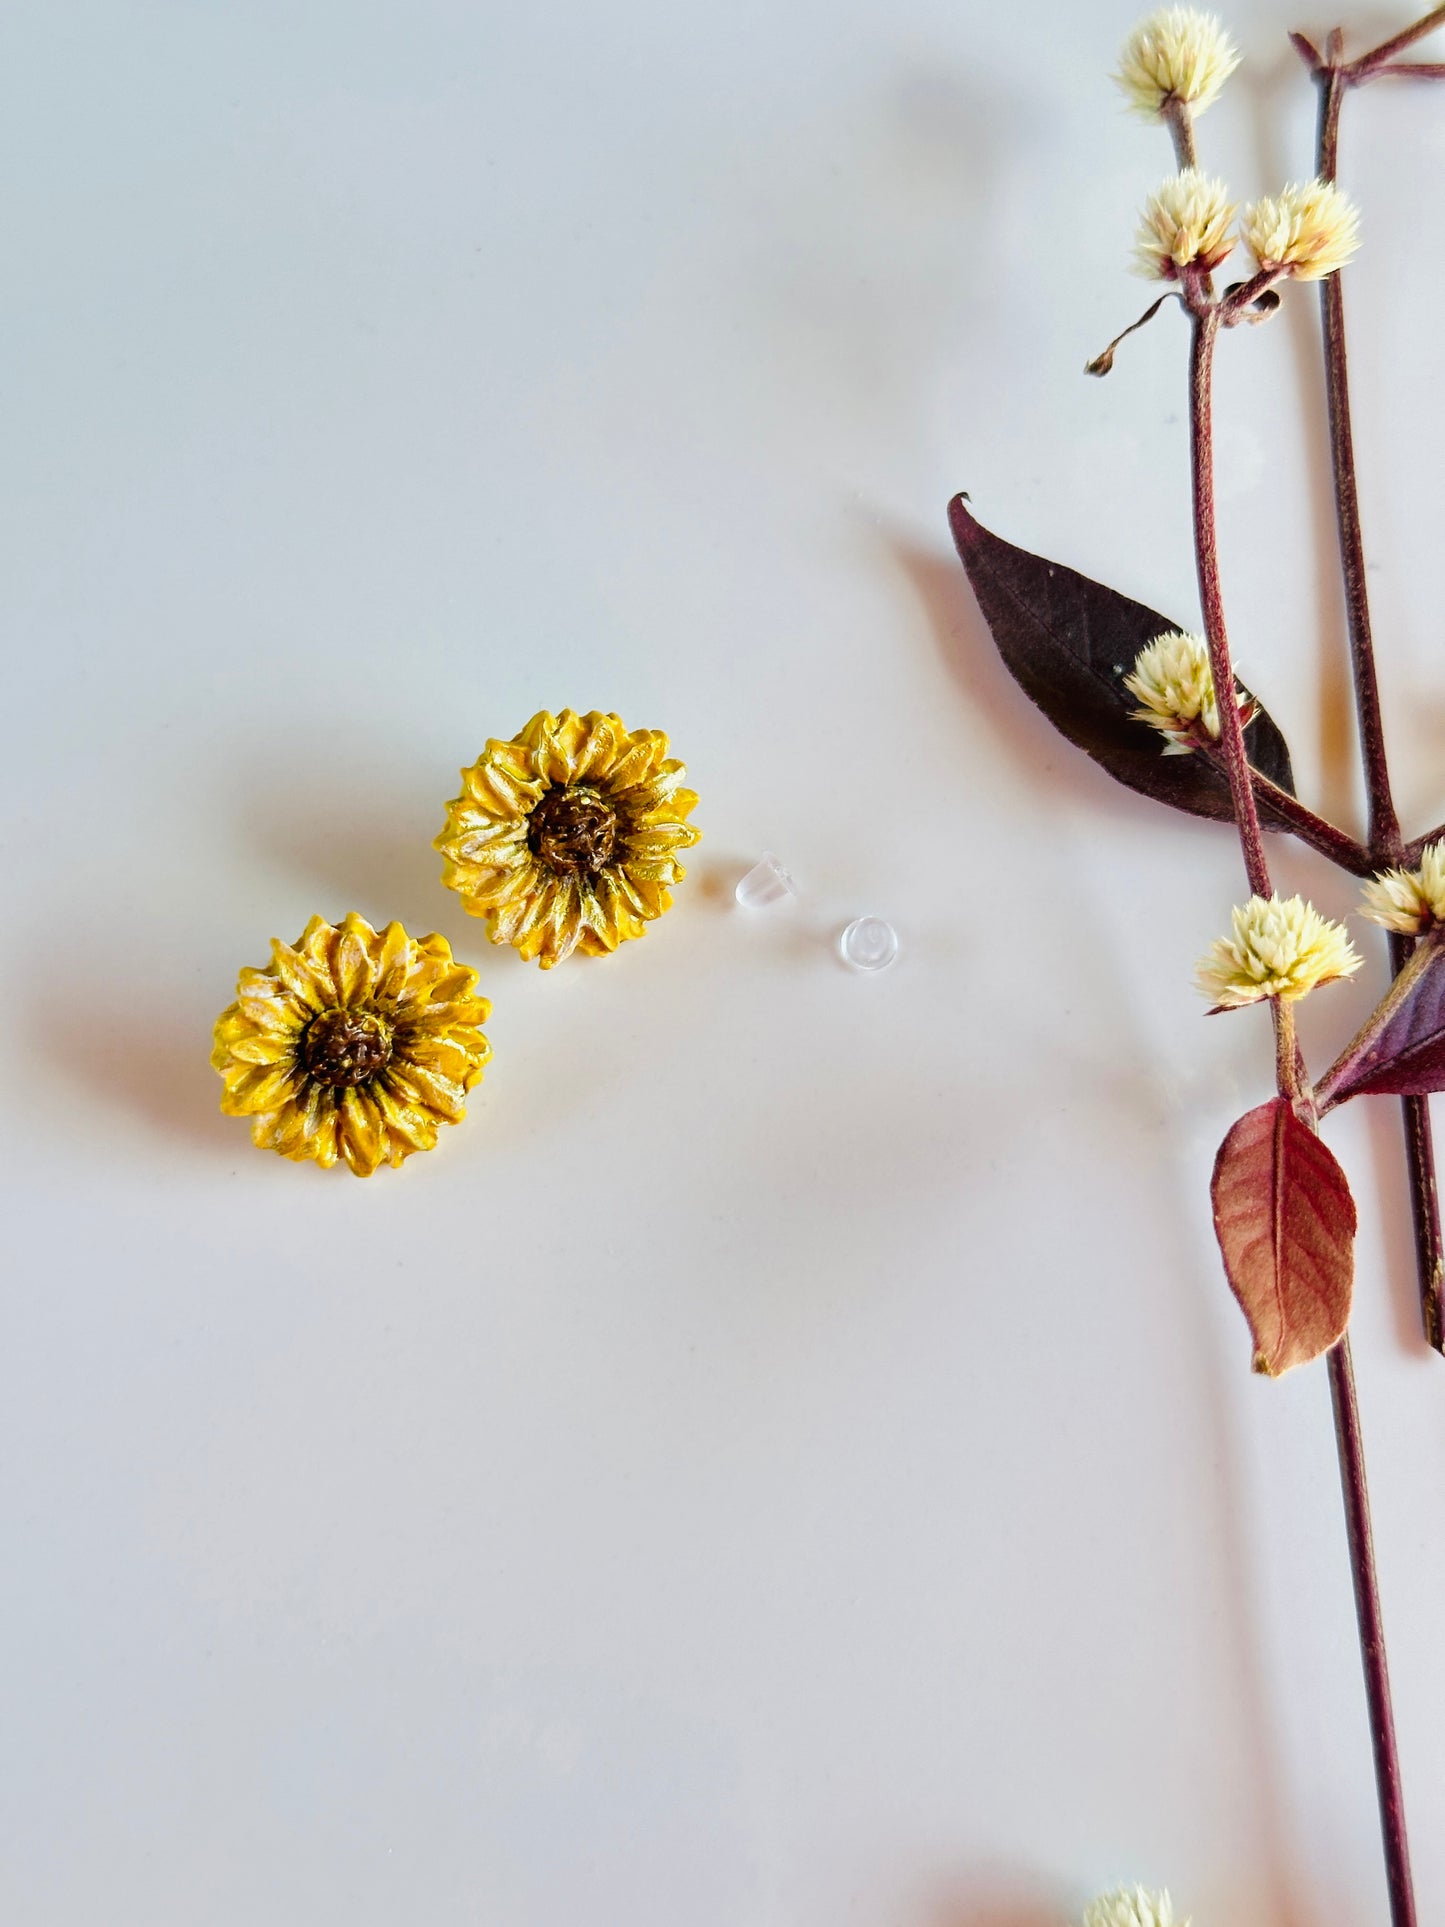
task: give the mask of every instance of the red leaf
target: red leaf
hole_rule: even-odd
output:
[[[1339,1340],[1347,1328],[1352,1296],[1356,1211],[1343,1171],[1323,1141],[1298,1120],[1288,1100],[1278,1097],[1241,1117],[1228,1133],[1216,1158],[1211,1188],[1215,1225],[1229,1283],[1248,1320],[1255,1345],[1254,1369],[1272,1377],[1321,1355]]]
[[[1125,786],[1191,814],[1230,821],[1233,814],[1227,777],[1202,755],[1164,756],[1158,731],[1131,718],[1138,701],[1122,685],[1139,652],[1152,640],[1180,625],[1100,583],[1008,543],[978,523],[960,495],[950,504],[949,517],[955,544],[999,653],[1014,678],[1057,729]],[[1262,708],[1245,731],[1250,764],[1287,792],[1294,788],[1288,749],[1276,724]],[[1287,827],[1266,807],[1261,812],[1267,829]]]

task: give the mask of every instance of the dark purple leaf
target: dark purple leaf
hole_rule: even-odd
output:
[[[1297,1118],[1287,1099],[1279,1096],[1240,1118],[1227,1135],[1217,1156],[1211,1187],[1214,1220],[1229,1283],[1246,1316],[1254,1342],[1254,1369],[1272,1377],[1321,1355],[1343,1336],[1351,1308],[1356,1211],[1343,1171],[1325,1144]]]
[[[1225,774],[1202,755],[1164,756],[1159,732],[1129,715],[1139,705],[1122,684],[1140,651],[1156,637],[1183,626],[1070,569],[1013,546],[980,526],[960,495],[950,505],[950,523],[956,546],[1001,657],[1024,691],[1064,735],[1125,786],[1192,814],[1232,821],[1232,806]],[[1294,793],[1288,746],[1273,721],[1262,709],[1244,733],[1251,764],[1282,789]],[[1266,806],[1260,812],[1267,828],[1287,828]]]
[[[1322,1110],[1361,1094],[1421,1096],[1445,1090],[1445,938],[1438,932],[1422,942],[1377,1009],[1316,1088]]]

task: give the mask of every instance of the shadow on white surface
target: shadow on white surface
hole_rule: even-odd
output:
[[[1057,1893],[1046,1892],[1037,1879],[991,1871],[950,1881],[938,1899],[934,1910],[924,1916],[922,1927],[1059,1927],[1070,1918],[1070,1909]]]
[[[1314,635],[1314,668],[1318,705],[1316,754],[1322,775],[1317,805],[1332,821],[1353,824],[1358,806],[1354,769],[1358,756],[1349,665],[1349,650],[1338,570],[1339,550],[1335,519],[1318,302],[1312,298],[1284,302],[1275,321],[1289,334],[1289,362],[1297,389],[1297,407],[1280,411],[1304,440],[1305,456],[1297,483],[1304,495],[1318,568],[1314,571],[1316,594],[1306,617]],[[1273,191],[1273,182],[1303,178],[1311,171],[1305,156],[1286,140],[1288,102],[1299,81],[1299,61],[1290,48],[1281,47],[1273,60],[1246,67],[1244,83],[1255,98],[1253,117],[1261,191]]]
[[[29,1049],[48,1074],[45,1087],[56,1090],[75,1114],[77,1135],[96,1130],[87,1113],[98,1100],[108,1113],[117,1111],[206,1155],[234,1156],[246,1147],[245,1126],[219,1111],[220,1084],[208,1061],[213,1017],[175,1006],[173,990],[153,978],[121,980],[108,970],[81,978],[58,977],[48,970],[33,995],[27,1029]]]
[[[456,772],[437,772],[434,803],[428,812],[385,747],[364,745],[335,761],[318,762],[299,741],[260,771],[248,763],[232,804],[243,839],[264,863],[308,885],[315,894],[314,908],[333,921],[355,909],[377,926],[395,918],[417,933],[440,928],[465,955],[470,920],[441,882],[442,859],[430,846],[443,824],[445,799],[456,791]]]

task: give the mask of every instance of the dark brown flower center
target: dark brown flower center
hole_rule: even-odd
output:
[[[319,1013],[307,1026],[302,1045],[302,1057],[307,1073],[316,1081],[334,1089],[364,1083],[386,1067],[392,1057],[392,1040],[389,1026],[375,1013],[333,1008]]]
[[[582,784],[548,790],[531,813],[528,836],[529,845],[536,856],[559,875],[596,874],[612,859],[617,833],[617,813],[597,792]]]

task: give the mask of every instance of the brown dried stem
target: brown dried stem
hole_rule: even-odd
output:
[[[1416,1927],[1416,1914],[1371,1527],[1365,1465],[1348,1334],[1329,1351],[1328,1364],[1361,1651],[1369,1713],[1392,1927]],[[1219,328],[1219,308],[1199,298],[1194,302],[1190,367],[1191,476],[1197,572],[1215,690],[1232,691],[1235,681],[1225,625],[1218,561],[1214,487],[1212,404],[1213,355]],[[1244,861],[1252,892],[1267,897],[1272,891],[1237,705],[1226,700],[1219,704],[1222,743]],[[1281,1094],[1296,1103],[1304,1088],[1291,1014],[1275,1001],[1277,1080]]]
[[[1322,282],[1321,303],[1327,400],[1337,525],[1361,752],[1368,798],[1367,844],[1376,871],[1408,860],[1394,804],[1384,740],[1360,516],[1350,400],[1343,289],[1338,273]],[[1406,1145],[1418,1285],[1425,1338],[1436,1351],[1445,1351],[1445,1253],[1428,1098],[1412,1095],[1401,1099]],[[1325,180],[1337,179],[1340,115],[1346,90],[1390,69],[1391,57],[1445,22],[1444,5],[1351,63],[1342,62],[1342,35],[1331,34],[1325,59],[1314,58],[1313,73],[1320,92],[1316,172]],[[1391,968],[1398,973],[1412,948],[1406,940],[1391,942]]]

